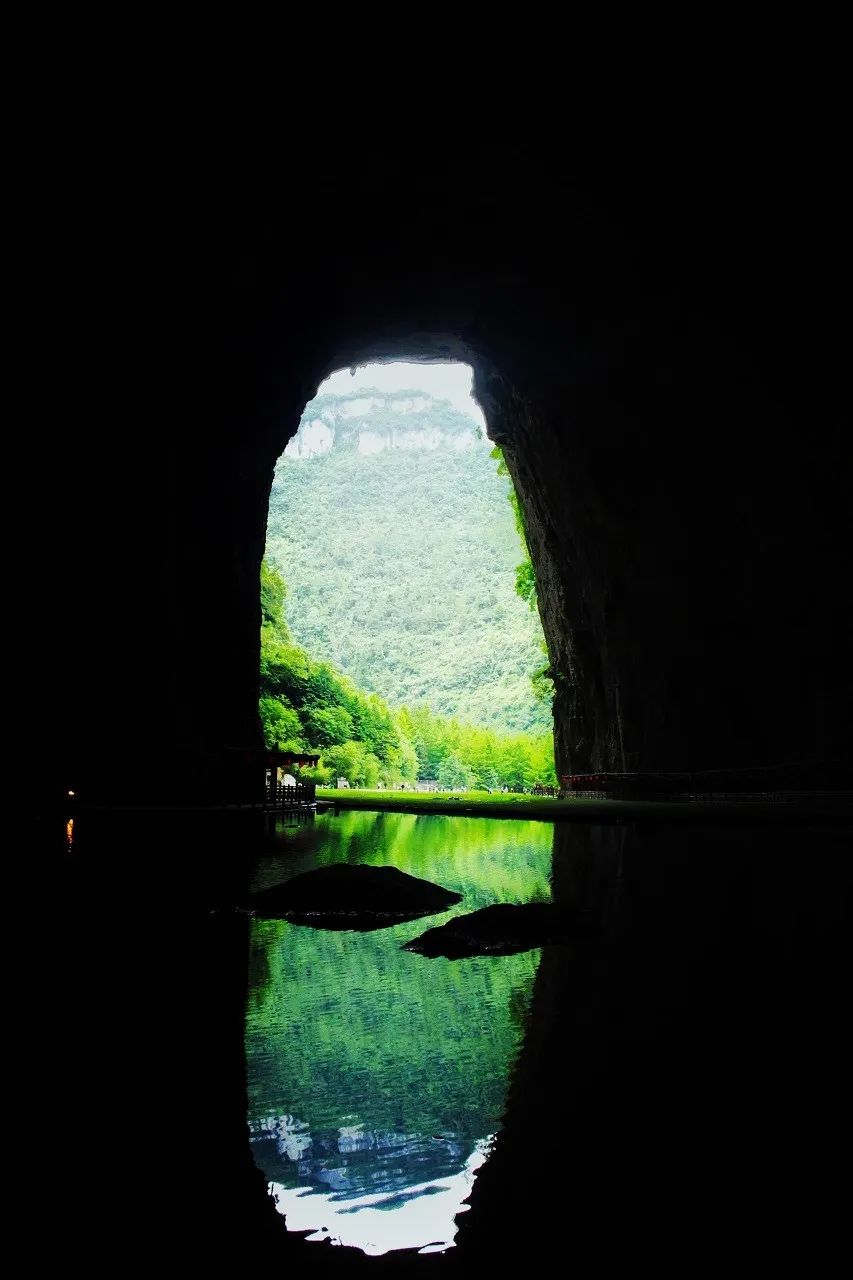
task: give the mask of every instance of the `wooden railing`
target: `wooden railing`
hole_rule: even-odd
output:
[[[295,784],[285,785],[278,783],[273,784],[267,788],[267,802],[271,807],[283,809],[302,808],[314,804],[316,800],[316,785],[312,782],[298,782]]]
[[[559,795],[565,797],[611,798],[628,800],[741,801],[776,804],[796,800],[808,794],[817,796],[849,793],[849,786],[842,769],[831,762],[824,766],[781,766],[746,769],[709,770],[695,773],[607,773],[561,776]]]

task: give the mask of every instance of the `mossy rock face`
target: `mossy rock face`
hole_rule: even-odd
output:
[[[333,929],[377,929],[445,910],[461,900],[461,895],[429,881],[414,877],[392,867],[336,864],[302,874],[284,883],[253,895],[250,902],[250,910],[257,917],[287,919],[294,923]]]
[[[403,945],[403,949],[419,953],[431,958],[439,957],[456,958],[478,955],[506,955],[546,945],[563,944],[591,936],[595,931],[590,922],[575,910],[552,903],[530,903],[526,904],[497,904],[454,919],[441,926],[431,928],[419,937]]]

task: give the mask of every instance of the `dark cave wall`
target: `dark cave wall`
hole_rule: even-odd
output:
[[[560,769],[695,769],[849,757],[851,635],[843,619],[850,533],[849,450],[830,314],[820,339],[812,327],[799,352],[809,369],[823,359],[822,376],[794,397],[786,384],[775,182],[747,147],[736,206],[725,194],[643,171],[645,200],[630,202],[605,173],[578,199],[533,159],[501,144],[480,158],[481,182],[450,203],[432,175],[405,204],[376,202],[368,177],[353,178],[344,224],[331,202],[300,203],[289,189],[236,189],[218,203],[172,193],[149,217],[147,251],[123,281],[123,314],[134,313],[121,358],[98,368],[98,400],[56,468],[46,503],[67,553],[57,572],[69,614],[60,666],[70,724],[61,777],[88,780],[89,795],[250,798],[257,790],[241,753],[261,741],[256,711],[259,611],[258,576],[273,467],[319,381],[333,369],[377,356],[453,356],[471,361],[491,434],[502,446],[523,504],[557,689],[556,734]],[[101,316],[79,335],[90,348],[106,342]],[[122,723],[116,724],[117,694],[128,690]]]
[[[483,324],[432,339],[429,329],[414,333],[404,304],[384,318],[379,303],[360,319],[366,335],[343,333],[289,360],[274,385],[244,396],[257,370],[231,364],[227,382],[186,434],[169,438],[168,492],[151,512],[161,538],[157,583],[170,582],[165,606],[172,621],[161,663],[173,670],[174,652],[186,655],[178,671],[194,669],[191,685],[178,673],[167,688],[157,675],[154,692],[168,688],[162,715],[212,779],[219,752],[256,743],[257,581],[273,467],[317,382],[330,370],[363,359],[371,350],[432,355],[445,350],[474,362],[492,436],[503,446],[524,510],[556,686],[556,738],[560,771],[742,767],[831,758],[845,751],[842,709],[849,684],[837,611],[844,531],[830,532],[833,521],[844,524],[842,438],[830,436],[807,460],[788,419],[779,389],[711,326],[680,332],[664,306],[627,335],[596,337],[596,358],[550,346],[531,350],[522,327],[484,334]],[[432,315],[437,334],[445,300],[436,299]],[[617,318],[623,326],[636,306],[629,298]],[[198,699],[198,689],[215,689],[214,700]]]
[[[525,512],[556,684],[555,719],[560,771],[733,768],[832,758],[846,749],[840,708],[850,702],[838,599],[839,548],[849,543],[839,485],[846,459],[840,436],[819,447],[820,464],[793,431],[778,389],[754,384],[714,334],[672,335],[663,316],[664,358],[638,334],[638,349],[621,368],[615,361],[589,378],[551,379],[527,397],[510,396],[498,430]]]
[[[8,242],[30,298],[12,325],[36,346],[28,388],[34,422],[10,423],[25,452],[10,463],[20,559],[33,591],[20,615],[27,661],[9,683],[22,689],[26,785],[16,799],[30,815],[72,781],[85,799],[252,793],[222,748],[256,740],[257,571],[273,462],[319,379],[350,356],[422,350],[426,336],[463,337],[525,501],[555,662],[600,672],[563,699],[562,759],[576,767],[615,750],[617,686],[628,763],[756,760],[849,754],[849,441],[847,225],[838,106],[806,93],[793,111],[800,134],[795,269],[788,273],[789,342],[782,333],[778,51],[773,24],[739,17],[736,41],[726,22],[672,32],[627,51],[636,84],[594,74],[580,111],[567,109],[564,48],[547,112],[504,56],[506,101],[525,134],[519,145],[495,118],[496,59],[486,59],[485,120],[435,95],[404,93],[392,104],[409,163],[395,175],[387,96],[374,121],[358,121],[350,81],[324,121],[313,85],[270,150],[239,173],[216,130],[209,173],[199,172],[204,110],[182,138],[172,114],[157,137],[148,90],[140,96],[146,145],[135,147],[110,88],[79,128],[73,92],[48,119],[52,147],[32,149],[39,180],[16,183],[13,204],[32,202],[34,236]],[[547,998],[520,1070],[551,1045],[566,1124],[556,1126],[539,1075],[514,1126],[478,1177],[477,1202],[460,1233],[495,1222],[505,1263],[507,1212],[518,1222],[520,1190],[536,1222],[566,1218],[574,1188],[594,1215],[657,1185],[634,1159],[649,1138],[680,1203],[716,1173],[702,1140],[721,1153],[714,1204],[743,1189],[750,1211],[781,1171],[770,1143],[752,1165],[740,1150],[761,1147],[781,1065],[773,1011],[781,998],[807,1148],[796,1203],[824,1219],[844,1187],[834,1173],[850,1073],[842,1037],[846,836],[793,827],[781,845],[776,827],[756,847],[754,829],[717,847],[701,832],[697,859],[685,858],[682,834],[627,848],[611,903],[629,917],[603,967],[549,964],[536,996]],[[60,813],[58,853],[48,821],[24,847],[25,901],[39,907],[39,946],[32,947],[32,912],[17,912],[10,990],[20,1069],[10,1136],[15,1198],[45,1212],[44,1143],[34,1142],[31,1118],[55,1097],[77,1170],[64,1198],[83,1215],[127,1210],[125,1185],[92,1137],[92,1116],[121,1116],[134,1098],[133,1175],[144,1212],[182,1183],[162,1234],[172,1247],[176,1222],[190,1240],[226,1241],[237,1196],[270,1207],[250,1169],[243,1110],[241,927],[208,907],[231,899],[246,837],[234,836],[216,860],[230,895],[204,896],[211,842],[193,814],[176,838],[134,818],[106,825],[96,857],[83,820],[70,857]],[[558,891],[596,891],[612,867],[606,842],[557,874]],[[356,150],[361,133],[376,139],[376,163],[359,152],[352,184],[322,170],[331,139]],[[581,1130],[568,1158],[535,1142],[540,1111],[545,1135]],[[658,1100],[675,1111],[675,1151],[652,1129]],[[56,1030],[65,1027],[82,1049],[57,1077]],[[672,1018],[669,988],[695,984],[686,1021]],[[825,86],[845,83],[827,71],[824,30],[811,61]],[[484,1204],[499,1163],[509,1164],[508,1193]],[[597,1165],[609,1130],[628,1160]],[[716,929],[723,952],[682,963]],[[710,1096],[697,1132],[679,1109]],[[798,909],[762,905],[778,885]],[[657,131],[646,104],[655,90],[665,102]],[[174,1078],[176,1025],[190,1041]],[[166,1161],[179,1131],[190,1135],[186,1155]],[[410,96],[429,110],[423,127],[408,114]],[[528,60],[530,78],[544,81],[538,52]],[[680,1070],[695,1046],[698,1075]],[[597,46],[611,65],[611,32]],[[255,1222],[239,1232],[245,1257]],[[645,1045],[661,1029],[657,1058]]]
[[[678,375],[654,365],[655,352],[641,347],[630,366],[556,357],[548,368],[520,334],[508,338],[521,391],[463,334],[442,346],[474,360],[491,434],[501,444],[523,505],[556,687],[555,726],[560,771],[714,768],[844,756],[849,695],[843,614],[845,438],[840,430],[823,435],[821,448],[804,448],[779,401],[718,363],[716,347],[672,340]],[[231,360],[212,393],[189,403],[176,400],[165,423],[128,462],[135,496],[112,520],[116,579],[133,588],[133,769],[101,748],[113,735],[115,707],[99,688],[108,668],[102,646],[81,690],[80,731],[97,726],[89,754],[99,788],[108,764],[114,793],[249,797],[254,784],[241,765],[240,751],[257,744],[258,576],[273,467],[314,388],[325,373],[359,357],[363,348],[343,339],[289,360],[273,387],[259,386],[256,366]],[[406,319],[398,319],[400,351],[431,350],[422,334],[406,346]],[[87,634],[97,636],[102,598],[91,594]],[[110,682],[120,689],[128,673],[117,669]],[[385,329],[381,347],[393,350],[394,334]],[[103,620],[103,635],[113,635],[113,618]]]

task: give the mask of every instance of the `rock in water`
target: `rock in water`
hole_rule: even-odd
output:
[[[250,910],[258,917],[287,919],[294,923],[334,929],[376,929],[444,910],[461,900],[461,895],[434,883],[409,875],[393,867],[335,864],[302,874],[282,884],[254,894],[250,901]]]
[[[403,949],[419,953],[431,958],[440,956],[455,958],[478,955],[499,955],[510,954],[545,945],[567,943],[590,935],[594,930],[585,916],[570,907],[548,903],[498,904],[455,918],[443,925],[429,929],[419,937],[403,945]]]

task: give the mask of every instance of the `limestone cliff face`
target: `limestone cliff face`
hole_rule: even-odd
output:
[[[322,396],[307,406],[296,433],[289,442],[285,451],[288,456],[298,458],[318,456],[336,449],[351,449],[360,454],[369,455],[391,450],[446,450],[463,451],[476,447],[478,424],[456,412],[447,402],[438,402],[430,395],[399,396],[358,392],[350,396]],[[445,420],[436,425],[437,415]]]

